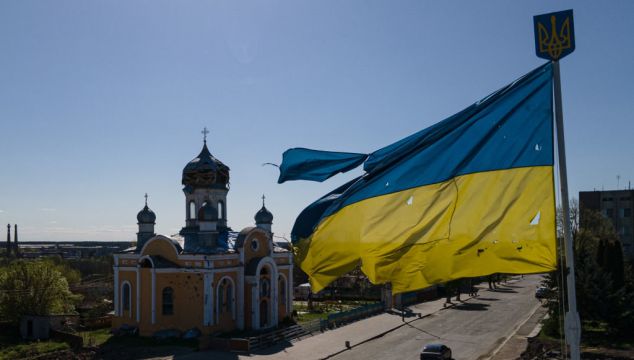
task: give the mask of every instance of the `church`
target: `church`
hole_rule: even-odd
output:
[[[136,247],[114,254],[114,308],[113,329],[124,327],[137,329],[141,336],[150,336],[162,330],[176,330],[181,332],[196,329],[203,335],[238,330],[257,330],[275,327],[292,312],[292,285],[293,273],[292,252],[273,241],[272,224],[273,216],[265,206],[263,196],[261,209],[255,214],[255,226],[245,228],[238,232],[232,231],[227,222],[227,196],[229,189],[229,167],[213,156],[207,147],[205,130],[205,140],[200,154],[185,166],[182,173],[182,182],[185,199],[185,225],[178,234],[170,237],[155,234],[156,214],[147,206],[147,194],[145,206],[137,215],[138,227]]]

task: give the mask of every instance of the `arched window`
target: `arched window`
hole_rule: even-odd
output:
[[[229,312],[233,312],[233,300],[233,291],[232,286],[229,282],[226,286],[226,311]]]
[[[162,314],[165,315],[172,315],[173,313],[173,289],[170,287],[168,287],[163,289],[162,294]]]
[[[122,295],[122,307],[123,311],[130,311],[130,296],[131,298],[130,284],[126,282],[122,286],[121,297]]]
[[[218,219],[223,219],[224,217],[223,213],[224,211],[224,205],[222,201],[219,201],[218,204],[217,208],[218,210]]]
[[[262,278],[260,281],[260,296],[263,297],[268,297],[270,292],[270,284],[268,279],[266,278]]]
[[[229,278],[223,278],[218,285],[217,296],[217,310],[218,314],[227,312],[234,314],[235,301],[234,296],[233,281]]]
[[[196,205],[194,201],[190,201],[189,206],[189,219],[196,219]]]
[[[223,283],[227,281],[225,280],[220,284],[218,288],[218,302],[219,313],[223,313],[224,311],[225,304],[224,289],[224,285]]]
[[[285,279],[281,276],[279,276],[278,286],[279,290],[279,294],[280,302],[281,304],[286,305],[286,284]]]

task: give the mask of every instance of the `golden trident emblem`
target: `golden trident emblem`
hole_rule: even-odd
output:
[[[556,16],[550,16],[551,28],[551,33],[549,34],[544,24],[540,23],[537,24],[539,52],[543,53],[547,52],[553,60],[558,60],[565,49],[570,49],[572,45],[570,27],[570,18],[566,17],[562,23],[561,28],[557,32]]]

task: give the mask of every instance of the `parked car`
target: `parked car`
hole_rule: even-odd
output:
[[[448,359],[452,359],[452,352],[450,348],[442,344],[435,343],[429,344],[424,345],[421,351],[420,356],[420,360],[435,360]]]
[[[547,298],[550,292],[550,291],[548,288],[544,287],[538,287],[536,290],[535,294],[535,298],[540,299],[542,299]]]

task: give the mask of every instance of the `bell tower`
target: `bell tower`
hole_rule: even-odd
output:
[[[185,238],[184,250],[190,252],[213,252],[217,247],[217,239],[219,234],[227,230],[227,204],[226,200],[229,189],[229,168],[211,154],[207,146],[207,138],[209,131],[205,127],[202,132],[204,141],[202,149],[198,156],[189,162],[183,170],[182,178],[183,190],[185,197],[185,212],[186,218],[185,225],[179,233]]]

